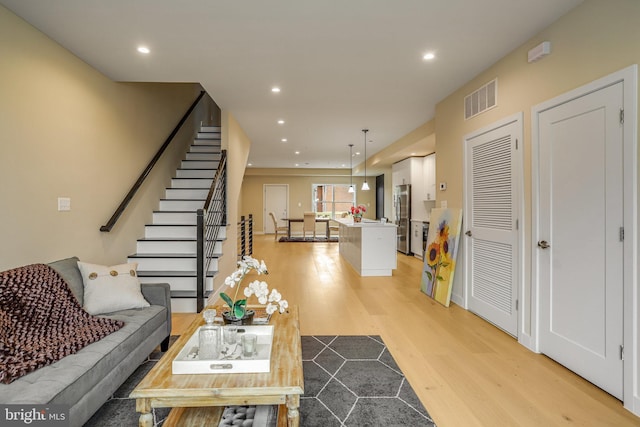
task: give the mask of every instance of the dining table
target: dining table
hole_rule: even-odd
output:
[[[291,224],[296,222],[303,223],[305,218],[301,217],[295,217],[293,218],[282,218],[282,220],[287,222],[287,238],[291,238]],[[326,227],[326,235],[328,239],[330,236],[330,230],[329,223],[332,218],[322,217],[316,217],[315,219],[316,223],[325,223]]]

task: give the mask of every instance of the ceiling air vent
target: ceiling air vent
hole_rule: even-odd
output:
[[[497,79],[494,79],[464,98],[464,108],[465,120],[473,117],[496,106],[497,104]]]

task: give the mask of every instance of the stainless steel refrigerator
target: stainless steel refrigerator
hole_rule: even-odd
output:
[[[395,222],[397,226],[397,251],[407,254],[410,254],[410,225],[411,203],[411,186],[408,184],[394,187]]]

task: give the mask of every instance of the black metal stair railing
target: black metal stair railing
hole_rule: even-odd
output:
[[[204,309],[206,300],[206,281],[211,263],[215,255],[215,249],[220,233],[221,228],[227,226],[226,179],[226,166],[227,154],[226,150],[222,150],[220,161],[206,200],[203,209],[198,209],[196,213],[197,219],[197,288],[196,293],[197,303],[197,312],[201,312]]]
[[[245,255],[251,256],[253,253],[253,215],[249,213],[248,219],[242,216],[240,222],[238,222],[238,260],[241,260]]]

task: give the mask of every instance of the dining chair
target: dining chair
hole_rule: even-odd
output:
[[[306,239],[306,232],[312,232],[314,241],[316,237],[316,216],[315,212],[304,212],[303,229],[303,239]]]
[[[274,212],[269,212],[269,214],[272,219],[274,227],[275,237],[276,242],[278,239],[278,232],[284,232],[286,236],[288,232],[288,227],[286,226],[279,226],[276,218]]]
[[[332,234],[339,234],[339,225],[335,222],[330,222],[329,228],[329,232],[330,236],[327,237],[331,237]],[[348,214],[347,212],[343,212],[340,216],[341,218],[345,218],[349,215]]]

